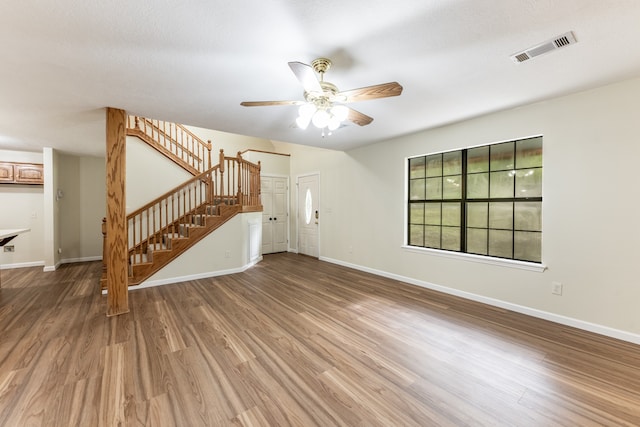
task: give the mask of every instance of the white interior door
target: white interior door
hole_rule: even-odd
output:
[[[268,254],[273,252],[273,231],[274,225],[272,221],[273,199],[272,195],[273,193],[273,178],[261,176],[261,202],[263,207],[262,220],[262,254]]]
[[[263,207],[262,224],[262,254],[287,251],[288,247],[288,202],[287,198],[288,184],[288,178],[284,177],[275,177],[261,176],[261,197]]]
[[[319,256],[319,244],[318,231],[320,218],[319,217],[319,175],[316,174],[299,177],[298,180],[298,253],[318,258]]]

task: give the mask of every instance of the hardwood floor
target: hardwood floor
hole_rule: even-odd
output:
[[[241,274],[132,291],[129,296],[130,313],[106,319],[106,297],[99,294],[100,262],[63,266],[57,272],[43,273],[40,268],[3,270],[0,294],[0,426],[388,426],[591,426],[640,426],[640,347],[293,254],[269,255],[255,267]]]

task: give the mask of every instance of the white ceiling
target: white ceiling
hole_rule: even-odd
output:
[[[46,146],[73,153],[96,155],[104,152],[104,107],[111,106],[132,113],[206,128],[276,140],[339,149],[347,149],[495,111],[640,75],[640,0],[280,0],[105,0],[4,1],[0,12],[0,148],[34,151]],[[323,140],[313,127],[303,131],[292,127],[297,113],[296,106],[242,107],[240,101],[302,100],[303,90],[286,63],[293,60],[309,63],[318,56],[330,57],[335,64],[324,77],[344,90],[397,80],[405,88],[401,96],[349,105],[375,119],[369,126],[345,126]],[[575,33],[578,43],[520,64],[512,63],[510,55],[569,31]]]

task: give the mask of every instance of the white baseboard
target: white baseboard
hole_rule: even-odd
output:
[[[243,272],[252,267],[262,260],[260,256],[258,259],[238,268],[208,272],[191,275],[177,277],[143,282],[139,285],[133,286],[129,288],[129,291],[134,291],[140,289],[179,283],[192,280],[196,280],[220,276]],[[103,295],[107,295],[107,290],[102,290]]]
[[[44,266],[46,262],[42,261],[36,261],[32,262],[26,262],[22,263],[6,264],[0,265],[0,270],[5,270],[18,268],[37,267]]]
[[[64,259],[59,261],[54,265],[45,265],[45,261],[38,261],[21,263],[7,264],[0,265],[0,270],[19,268],[34,267],[38,267],[43,266],[43,272],[51,272],[56,270],[63,264],[72,263],[93,261],[102,260],[102,256],[93,256],[91,257],[87,257]]]
[[[84,262],[97,261],[102,260],[102,256],[92,256],[90,257],[85,257],[73,258],[63,259],[58,262],[61,264],[75,263]]]
[[[59,260],[57,263],[51,266],[49,266],[45,265],[43,269],[44,272],[52,272],[56,270],[60,267],[61,263]]]
[[[640,335],[577,319],[544,311],[483,296],[442,286],[412,278],[399,275],[346,262],[339,260],[320,256],[320,260],[395,280],[463,298],[512,311],[572,327],[636,344],[640,344]]]

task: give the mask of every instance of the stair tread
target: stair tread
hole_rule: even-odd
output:
[[[183,236],[179,233],[168,233],[170,234],[166,234],[162,235],[166,238],[173,239],[188,238],[184,236]]]

